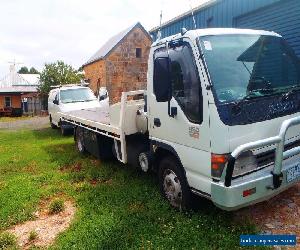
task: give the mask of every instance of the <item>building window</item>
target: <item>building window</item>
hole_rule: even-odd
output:
[[[142,49],[140,48],[136,48],[136,58],[141,58],[142,54]]]
[[[206,22],[207,22],[207,28],[212,28],[213,26],[213,17],[209,17],[211,18],[208,18]]]
[[[5,97],[5,107],[11,107],[11,97]]]

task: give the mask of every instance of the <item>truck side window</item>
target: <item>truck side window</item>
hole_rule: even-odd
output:
[[[171,62],[172,86],[172,94],[189,120],[194,123],[202,123],[202,94],[199,76],[192,52],[192,51],[188,43],[186,43],[182,46],[169,49],[169,55]]]

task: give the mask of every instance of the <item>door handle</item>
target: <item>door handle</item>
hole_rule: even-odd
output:
[[[154,126],[159,127],[161,126],[161,122],[159,118],[154,118]]]

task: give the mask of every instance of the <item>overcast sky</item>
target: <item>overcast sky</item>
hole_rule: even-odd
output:
[[[14,60],[23,64],[16,67],[26,66],[29,67],[33,66],[40,70],[46,62],[53,62],[57,60],[63,60],[76,68],[80,66],[95,52],[100,48],[103,43],[113,35],[139,21],[148,30],[158,25],[160,12],[163,11],[163,22],[168,20],[186,11],[190,10],[190,3],[194,8],[208,0],[153,0],[149,1],[133,0],[104,0],[106,1],[95,0],[0,0],[0,7],[1,11],[0,20],[0,79],[8,73],[9,66],[8,62]]]

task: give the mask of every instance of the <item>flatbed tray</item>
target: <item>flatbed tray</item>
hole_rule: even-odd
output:
[[[99,123],[101,123],[109,125],[110,123],[109,109],[104,107],[99,107],[95,108],[91,108],[79,110],[74,111],[64,112],[64,114],[70,116],[79,117],[83,119],[88,120]]]

